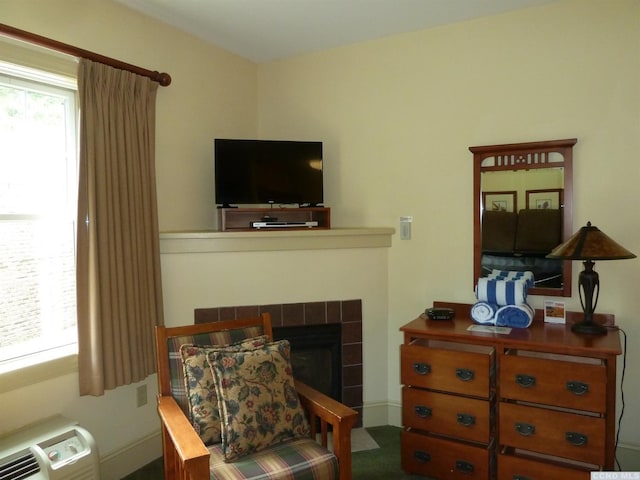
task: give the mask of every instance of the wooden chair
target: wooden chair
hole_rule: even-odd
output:
[[[158,410],[161,421],[165,475],[165,479],[196,480],[209,480],[213,478],[251,478],[238,473],[243,461],[252,461],[253,454],[242,458],[231,464],[225,464],[213,459],[215,448],[206,446],[190,422],[187,415],[174,396],[175,388],[181,388],[180,382],[184,382],[179,350],[182,343],[203,345],[203,338],[217,338],[220,334],[224,335],[228,343],[263,335],[273,339],[270,314],[263,314],[259,317],[175,327],[156,327],[156,342],[159,392],[158,397]],[[322,450],[324,455],[336,456],[340,480],[351,480],[351,430],[357,420],[357,412],[300,382],[294,381],[300,402],[308,416],[312,439],[319,438],[320,448],[316,445],[311,448]],[[214,464],[220,464],[223,469],[233,466],[234,474],[221,472],[217,477]],[[329,425],[332,431],[333,441],[332,453],[328,449],[328,435]],[[253,455],[270,455],[270,449]]]

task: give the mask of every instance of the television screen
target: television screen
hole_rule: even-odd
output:
[[[300,141],[215,139],[215,203],[223,206],[243,204],[283,204],[318,205],[323,203],[322,142]]]

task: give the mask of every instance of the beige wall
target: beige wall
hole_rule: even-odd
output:
[[[257,70],[254,64],[107,0],[0,0],[0,22],[150,69],[168,72],[173,77],[171,86],[159,89],[157,105],[157,148],[156,157],[160,224],[163,229],[193,229],[211,227],[215,213],[212,187],[213,177],[213,140],[215,136],[255,136],[257,132]],[[104,480],[117,479],[160,455],[158,439],[159,422],[155,408],[156,375],[138,384],[120,388],[101,397],[78,397],[77,374],[70,374],[30,386],[0,394],[0,434],[47,416],[60,413],[78,420],[94,434],[103,460]],[[136,388],[143,383],[148,385],[148,405],[136,408]]]
[[[160,224],[163,230],[203,229],[215,227],[212,182],[212,141],[215,136],[316,139],[325,141],[326,200],[335,226],[397,226],[400,215],[414,215],[412,241],[401,241],[395,236],[387,252],[388,318],[374,342],[387,360],[387,390],[366,389],[365,402],[387,401],[393,410],[399,403],[398,328],[436,299],[472,302],[472,175],[470,145],[577,137],[574,172],[574,229],[590,220],[633,252],[640,253],[640,224],[635,208],[640,167],[636,157],[640,149],[640,63],[640,3],[635,0],[565,0],[542,7],[315,53],[259,67],[106,0],[1,0],[0,7],[2,22],[172,75],[173,85],[158,92],[157,165]],[[98,399],[77,397],[74,374],[1,395],[0,432],[58,411],[76,417],[94,432],[105,455],[112,455],[158,428],[152,405],[142,410],[135,408],[135,386],[122,388]],[[640,447],[640,386],[628,380],[640,375],[640,353],[632,348],[640,334],[636,313],[640,311],[640,260],[598,263],[603,289],[597,310],[613,312],[629,335],[625,419],[620,442]],[[278,254],[250,254],[236,261],[275,262]],[[379,267],[370,273],[363,258],[355,258],[361,276],[383,274]],[[569,306],[579,308],[576,292]],[[283,295],[278,301],[297,301]]]
[[[331,206],[334,225],[397,226],[401,215],[414,215],[412,241],[394,239],[390,254],[388,345],[389,355],[388,397],[392,403],[400,399],[397,349],[401,339],[398,328],[436,299],[472,302],[472,157],[469,146],[578,137],[574,153],[574,231],[589,220],[626,247],[640,255],[640,222],[637,214],[640,138],[640,1],[567,0],[540,7],[324,51],[259,66],[259,130],[261,137],[313,137],[325,140],[326,203]],[[632,346],[640,335],[638,285],[640,281],[640,259],[615,262],[596,262],[603,286],[597,311],[615,313]],[[628,355],[625,418],[620,441],[640,447],[640,384],[627,380],[640,375],[640,353],[631,347]],[[568,303],[572,309],[581,309],[576,291]],[[540,307],[542,298],[531,301]]]

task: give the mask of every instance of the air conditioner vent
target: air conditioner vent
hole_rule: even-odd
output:
[[[21,454],[17,457],[4,463],[0,463],[0,480],[20,480],[25,479],[39,472],[40,472],[40,467],[34,455],[29,451]]]

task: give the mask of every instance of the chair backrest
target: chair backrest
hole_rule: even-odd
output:
[[[272,333],[271,318],[269,313],[264,313],[257,317],[173,327],[156,326],[156,344],[159,394],[163,396],[172,396],[186,414],[188,410],[180,348],[184,344],[202,345],[226,345],[261,335],[266,335],[272,339]]]
[[[548,253],[554,248],[562,242],[562,211],[558,209],[526,209],[520,211],[518,215],[518,222],[515,249],[520,252],[530,253]]]

